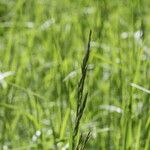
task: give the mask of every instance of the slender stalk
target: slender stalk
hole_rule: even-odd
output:
[[[80,80],[78,84],[77,95],[78,93],[77,102],[77,107],[76,114],[75,123],[73,131],[72,144],[72,149],[75,149],[75,145],[76,143],[75,144],[76,137],[78,133],[79,129],[80,121],[83,115],[83,112],[85,108],[87,100],[88,95],[88,91],[83,97],[84,91],[84,85],[87,72],[88,62],[89,57],[90,53],[90,48],[91,36],[92,32],[90,29],[88,44],[86,52],[84,57],[83,60],[81,68],[82,74]],[[81,142],[82,137],[81,135],[79,142],[79,143],[76,149],[78,149],[79,145]]]

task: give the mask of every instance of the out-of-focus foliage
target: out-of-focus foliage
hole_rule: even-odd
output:
[[[146,150],[150,150],[150,108],[150,95],[146,91],[150,89],[150,24],[150,0],[112,0],[94,0],[90,1],[84,0],[27,0],[0,0],[0,73],[3,75],[10,71],[14,72],[13,76],[9,76],[0,80],[0,149],[6,150],[7,149],[67,149],[70,144],[76,109],[77,93],[77,87],[81,74],[80,68],[87,44],[90,28],[93,31],[91,45],[91,52],[85,85],[85,90],[89,92],[88,96],[87,105],[84,112],[79,132],[85,135],[91,130],[91,135],[86,147],[88,150],[123,149],[127,150],[129,149],[136,150],[141,149]],[[145,89],[145,91],[140,89],[135,87],[140,87]]]

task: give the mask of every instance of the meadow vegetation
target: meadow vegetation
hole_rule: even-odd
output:
[[[5,150],[59,150],[76,149],[80,150],[84,149],[91,150],[150,150],[150,41],[150,0],[144,0],[80,0],[0,0],[0,149]],[[91,29],[93,34],[88,35]]]

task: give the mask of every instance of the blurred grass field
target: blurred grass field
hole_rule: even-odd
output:
[[[150,0],[116,0],[112,1],[106,0],[93,0],[89,1],[83,0],[78,0],[74,1],[68,0],[0,0],[0,99],[0,149],[5,150],[42,150],[64,150],[71,149],[70,143],[72,135],[76,111],[77,91],[77,87],[81,74],[81,66],[83,57],[87,47],[89,31],[92,30],[91,52],[88,64],[87,76],[85,82],[85,91],[88,91],[87,105],[80,123],[78,138],[81,133],[85,136],[91,131],[90,137],[86,145],[86,150],[150,150],[150,48]]]

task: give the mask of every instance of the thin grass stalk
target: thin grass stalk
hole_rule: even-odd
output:
[[[86,92],[85,96],[83,96],[84,90],[84,85],[87,72],[88,62],[89,57],[90,53],[90,48],[91,36],[92,32],[90,29],[88,44],[86,52],[84,57],[83,60],[82,64],[81,69],[82,74],[80,80],[78,84],[77,95],[77,107],[76,114],[75,123],[73,131],[72,144],[72,149],[75,149],[75,140],[78,133],[80,123],[81,117],[82,119],[83,112],[85,108],[87,100],[88,94],[88,92]],[[79,140],[80,142],[82,141],[80,140]]]

